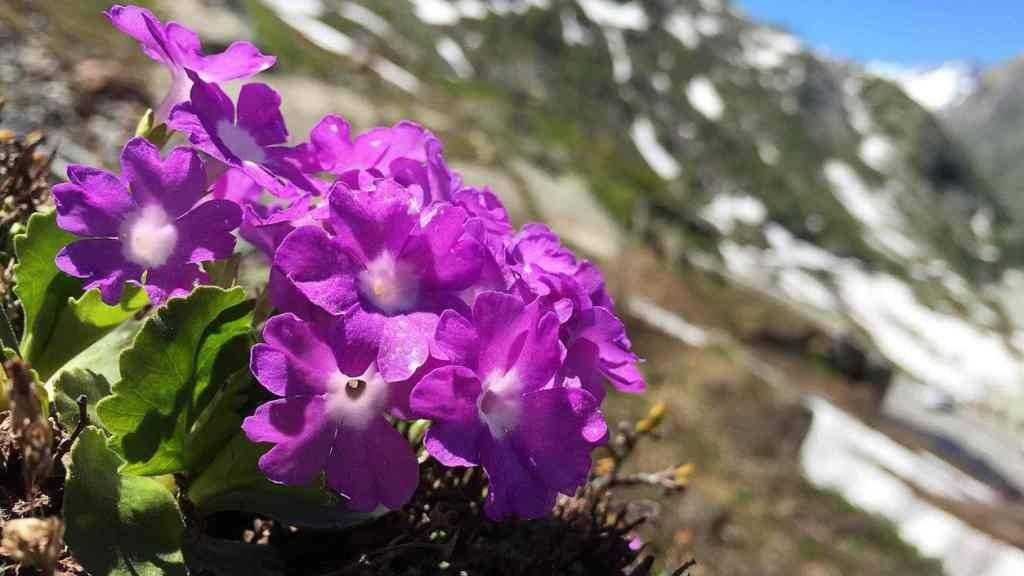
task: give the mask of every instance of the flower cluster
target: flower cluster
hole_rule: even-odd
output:
[[[516,231],[494,192],[468,185],[445,162],[441,142],[427,130],[408,121],[354,135],[345,119],[328,115],[312,130],[306,143],[290,146],[277,92],[265,84],[245,84],[234,103],[216,82],[253,74],[274,62],[249,44],[234,44],[223,54],[203,57],[194,34],[174,23],[163,24],[142,8],[113,7],[107,15],[122,30],[139,40],[148,54],[171,67],[174,83],[165,103],[167,126],[188,137],[163,160],[157,147],[138,137],[125,147],[120,176],[77,165],[68,170],[70,182],[55,188],[59,225],[84,239],[72,243],[57,258],[58,267],[100,289],[106,303],[117,302],[126,281],[143,285],[156,305],[207,280],[198,263],[228,257],[234,249],[234,230],[264,253],[271,263],[266,287],[275,309],[250,357],[253,376],[277,398],[260,406],[242,425],[250,441],[273,444],[259,462],[269,480],[302,485],[321,477],[356,510],[401,506],[411,497],[419,479],[416,453],[393,425],[394,420],[431,420],[423,442],[430,455],[445,466],[482,466],[490,480],[485,509],[490,517],[539,517],[549,512],[558,493],[573,493],[589,476],[591,451],[609,434],[600,409],[607,382],[620,391],[639,392],[645,387],[629,342],[597,267],[576,258],[547,227],[534,223]]]

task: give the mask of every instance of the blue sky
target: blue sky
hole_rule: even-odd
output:
[[[985,64],[998,63],[1024,52],[1024,0],[736,0],[737,4],[757,19],[781,25],[795,33],[811,45],[836,55],[862,61],[885,61],[910,66],[929,66],[952,60],[964,60]]]

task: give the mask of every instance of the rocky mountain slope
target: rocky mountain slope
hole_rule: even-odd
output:
[[[502,172],[516,182],[530,179],[526,164],[554,176],[572,174],[624,226],[645,206],[649,239],[675,258],[716,270],[792,302],[804,311],[869,340],[900,369],[959,402],[1001,407],[1019,402],[1023,370],[1016,327],[1004,301],[1003,271],[1020,258],[1003,197],[981,176],[940,122],[892,83],[855,65],[819,56],[785,32],[750,21],[739,9],[722,0],[490,0],[380,0],[373,2],[247,0],[241,4],[259,41],[282,56],[281,69],[304,69],[330,78],[344,72],[346,88],[403,106],[437,111],[436,127],[452,144],[448,153],[460,161]]]
[[[1019,160],[1024,154],[1024,65],[1024,58],[1018,58],[987,71],[982,77],[978,87],[967,99],[943,113],[944,119],[976,160],[979,168],[991,181],[1018,220],[1024,219],[1024,168]]]
[[[624,308],[636,319],[654,390],[673,410],[672,436],[651,449],[651,457],[693,458],[704,471],[703,504],[669,501],[658,545],[688,551],[693,527],[708,564],[724,573],[923,573],[933,570],[891,542],[891,535],[799,480],[799,466],[838,490],[855,475],[798,461],[800,407],[806,397],[817,422],[844,421],[813,398],[826,397],[905,443],[897,450],[875,437],[869,444],[893,459],[875,462],[871,475],[892,474],[898,487],[909,483],[900,462],[961,485],[967,468],[991,487],[957,491],[948,501],[989,511],[1024,487],[1018,439],[1024,419],[1024,305],[1016,295],[1024,283],[1011,269],[1024,258],[1005,195],[980,175],[945,125],[891,81],[857,65],[822,57],[782,30],[754,22],[723,0],[177,0],[157,3],[158,11],[198,29],[213,46],[248,36],[279,57],[272,84],[286,94],[288,119],[295,141],[328,109],[348,116],[360,129],[410,116],[443,137],[447,155],[471,183],[492,184],[517,218],[542,217],[586,253],[605,262]],[[953,472],[934,463],[925,438],[955,449]],[[967,558],[955,540],[932,544],[929,555]],[[165,80],[159,73],[139,83],[156,96]],[[934,517],[934,505],[914,501],[917,518]],[[642,412],[645,408],[627,400],[615,410]],[[111,155],[101,142],[81,154]],[[865,493],[859,505],[885,514]],[[964,442],[989,430],[981,447]],[[881,401],[892,382],[902,393]],[[900,497],[934,493],[916,486]],[[981,560],[961,573],[983,573]],[[789,440],[765,443],[766,431]],[[985,558],[998,554],[979,544]]]

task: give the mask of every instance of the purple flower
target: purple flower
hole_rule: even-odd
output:
[[[332,234],[317,226],[303,226],[288,235],[276,250],[270,288],[276,307],[308,317],[317,313],[308,306],[331,315],[344,315],[348,326],[379,347],[378,364],[380,372],[390,381],[405,380],[426,362],[438,315],[446,309],[466,309],[460,294],[477,282],[485,249],[477,239],[466,233],[468,215],[462,209],[447,203],[436,203],[421,212],[410,191],[391,179],[383,179],[353,187],[339,179],[329,196],[330,214],[324,225]]]
[[[639,358],[633,353],[623,325],[614,313],[614,305],[606,290],[600,273],[590,262],[579,262],[571,252],[562,246],[556,234],[542,224],[527,224],[513,239],[509,252],[511,266],[515,274],[532,294],[549,302],[558,310],[563,321],[562,340],[568,350],[567,374],[601,400],[604,396],[602,375],[608,379],[616,389],[626,392],[642,392],[645,387],[643,377],[638,368]],[[588,373],[591,369],[601,373]]]
[[[247,42],[234,42],[222,53],[210,55],[203,54],[198,36],[191,30],[175,22],[161,23],[150,11],[140,7],[115,5],[105,12],[106,17],[121,31],[138,41],[149,57],[164,64],[171,74],[172,82],[170,90],[154,114],[159,121],[165,121],[175,105],[188,99],[192,82],[185,70],[192,70],[206,82],[220,82],[249,77],[271,67],[275,62],[275,57],[263,55],[255,46]]]
[[[549,513],[558,492],[570,493],[586,481],[591,466],[590,451],[606,439],[607,429],[596,398],[584,389],[558,386],[556,380],[564,350],[559,343],[560,323],[555,313],[538,299],[526,305],[516,296],[490,291],[477,297],[473,307],[471,321],[450,310],[442,315],[437,328],[435,354],[452,364],[431,371],[414,386],[409,403],[414,414],[433,421],[423,442],[431,455],[447,466],[483,465],[490,481],[485,510],[495,520],[511,515],[532,519]]]
[[[66,246],[56,257],[57,268],[72,276],[85,279],[84,289],[99,288],[103,301],[112,305],[119,302],[125,282],[142,284],[154,304],[160,304],[169,298],[190,292],[194,284],[209,281],[198,263],[230,257],[236,242],[232,232],[240,224],[241,214],[237,204],[224,200],[201,201],[206,192],[204,164],[196,151],[182,147],[176,148],[163,161],[158,149],[143,138],[133,138],[125,147],[121,156],[121,177],[87,166],[73,165],[68,168],[69,182],[54,187],[58,226],[83,238]]]
[[[218,85],[205,82],[188,70],[192,83],[190,101],[179,104],[171,111],[168,126],[175,130],[187,133],[193,146],[232,168],[240,170],[257,184],[277,195],[285,197],[299,194],[296,185],[313,193],[320,190],[289,159],[292,154],[291,149],[282,145],[288,140],[288,132],[280,110],[281,96],[266,84],[252,83],[242,86],[236,106]]]
[[[269,259],[273,259],[278,247],[287,235],[298,227],[310,225],[319,225],[328,215],[327,205],[315,205],[316,198],[305,195],[296,198],[288,205],[274,204],[269,206],[256,203],[245,204],[244,215],[240,231],[241,236],[260,249]]]
[[[352,139],[350,126],[344,118],[328,114],[311,130],[309,142],[296,147],[295,154],[307,172],[329,172],[340,175],[355,171],[370,171],[378,176],[389,177],[412,189],[422,206],[434,201],[449,200],[458,187],[458,180],[445,163],[442,144],[431,132],[413,122],[403,121],[391,127],[380,127],[372,129]]]
[[[357,511],[370,511],[381,505],[396,509],[407,502],[415,490],[419,477],[417,460],[406,439],[389,424],[383,415],[402,402],[403,389],[387,382],[375,368],[375,350],[347,336],[345,327],[339,322],[322,325],[304,321],[289,313],[271,318],[264,327],[264,342],[252,348],[251,371],[265,388],[280,398],[261,405],[242,425],[250,441],[274,443],[274,447],[260,458],[259,466],[273,482],[296,485],[309,484],[325,469],[327,485],[348,499],[350,507]]]

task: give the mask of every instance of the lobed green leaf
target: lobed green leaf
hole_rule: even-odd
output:
[[[121,459],[107,447],[103,432],[93,427],[86,427],[71,449],[71,460],[64,493],[65,540],[77,559],[88,572],[96,576],[173,576],[186,574],[182,546],[185,526],[174,496],[164,484],[149,478],[118,475]]]

